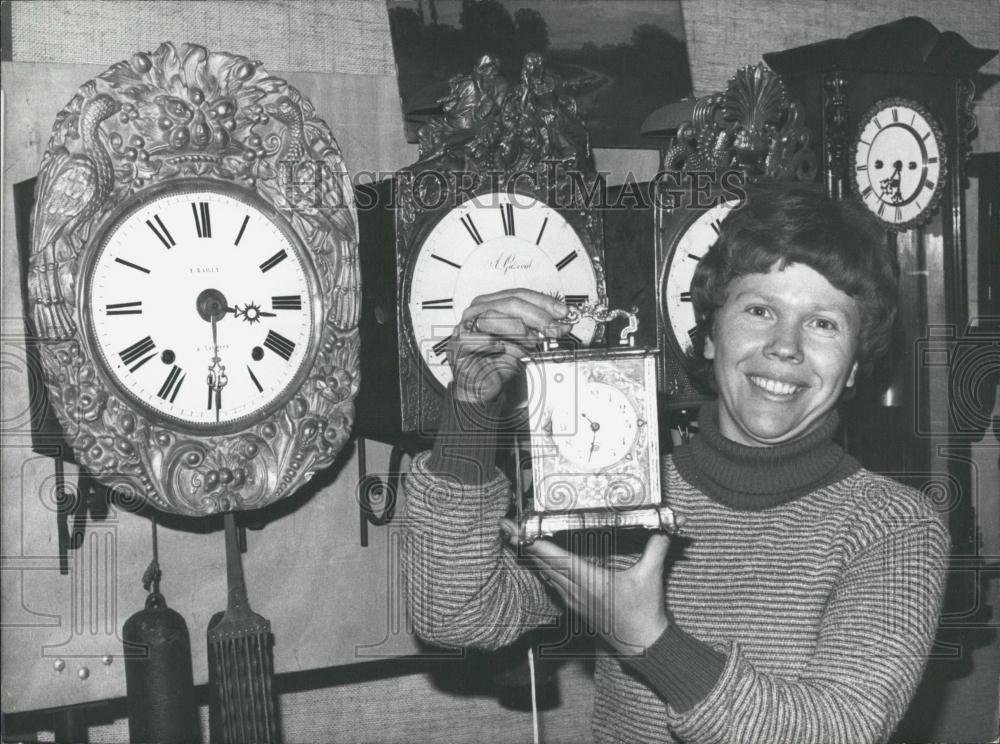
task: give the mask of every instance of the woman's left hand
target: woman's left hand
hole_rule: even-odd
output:
[[[594,631],[620,653],[634,655],[653,644],[669,625],[664,598],[664,564],[670,540],[666,534],[655,533],[650,536],[640,559],[626,571],[615,571],[602,568],[545,540],[538,540],[523,548],[523,552],[532,557],[539,568],[541,578],[556,590],[567,606],[589,622]],[[501,525],[508,539],[516,540],[518,526],[510,520],[503,520]]]

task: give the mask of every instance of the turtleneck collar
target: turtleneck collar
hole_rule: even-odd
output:
[[[712,499],[728,507],[741,510],[758,511],[786,503],[853,474],[862,466],[832,440],[839,423],[839,415],[834,411],[813,431],[800,439],[774,447],[753,447],[734,442],[724,437],[719,430],[718,404],[714,401],[702,406],[699,416],[699,432],[686,444],[675,451],[673,458],[680,475]]]

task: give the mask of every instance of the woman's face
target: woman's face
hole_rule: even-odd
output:
[[[741,276],[729,282],[726,303],[716,312],[712,337],[706,341],[705,358],[712,360],[719,394],[720,433],[732,441],[753,446],[772,446],[796,440],[814,430],[835,407],[845,387],[853,386],[857,367],[855,359],[860,329],[860,311],[856,300],[831,285],[823,275],[803,264],[789,264],[785,268]]]

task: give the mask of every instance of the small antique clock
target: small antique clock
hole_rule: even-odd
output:
[[[199,45],[164,43],[152,53],[139,52],[86,83],[57,117],[37,182],[27,283],[31,323],[37,336],[50,400],[80,463],[107,485],[165,511],[194,516],[262,507],[289,495],[318,469],[330,464],[350,434],[353,398],[357,390],[359,284],[353,191],[336,141],[307,98],[245,57],[209,51]]]
[[[435,384],[442,388],[451,383],[452,375],[447,360],[447,346],[453,328],[476,296],[509,288],[524,287],[561,298],[570,306],[605,300],[599,258],[566,216],[537,197],[524,192],[489,192],[474,196],[444,214],[416,239],[417,246],[409,260],[403,286],[404,327],[410,350],[416,353]],[[592,318],[582,317],[569,332],[577,344],[590,344],[597,326]]]
[[[945,188],[947,171],[947,150],[940,125],[924,106],[908,98],[892,97],[877,101],[860,118],[858,135],[852,145],[853,160],[851,185],[864,205],[877,216],[884,225],[895,230],[903,230],[923,224],[935,210]]]
[[[622,332],[622,347],[583,350],[554,349],[534,354],[524,359],[533,486],[533,508],[521,519],[521,539],[526,542],[564,530],[619,526],[678,531],[674,513],[662,502],[656,381],[656,350],[628,346],[638,324],[633,312],[629,327]],[[607,319],[611,314],[598,307],[597,318]]]

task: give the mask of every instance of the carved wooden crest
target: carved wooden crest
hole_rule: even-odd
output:
[[[309,101],[284,81],[266,74],[258,61],[193,45],[164,43],[153,53],[140,52],[86,83],[57,116],[37,183],[28,285],[31,320],[39,337],[46,380],[54,408],[81,463],[126,498],[145,499],[161,510],[189,515],[258,508],[289,495],[318,469],[328,466],[349,437],[358,382],[358,319],[360,294],[353,190],[336,141]],[[321,315],[315,343],[300,375],[278,408],[221,432],[199,433],[150,415],[124,393],[101,364],[85,317],[84,284],[99,235],[122,209],[174,184],[221,184],[254,195],[294,231],[315,276]]]
[[[789,97],[780,78],[762,65],[742,67],[729,82],[726,91],[704,96],[697,101],[691,121],[681,125],[677,135],[678,143],[666,152],[663,163],[665,170],[719,172],[729,170],[741,170],[751,181],[763,178],[808,181],[815,178],[817,158],[810,147],[810,132],[803,122],[801,104]]]

